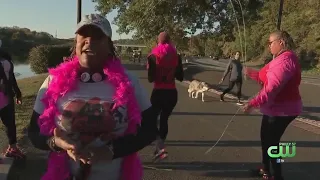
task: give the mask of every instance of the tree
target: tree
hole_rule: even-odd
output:
[[[257,12],[264,0],[209,0],[200,0],[197,1],[191,0],[126,0],[92,0],[97,4],[96,8],[104,15],[114,10],[119,11],[114,23],[118,25],[119,27],[118,33],[124,33],[135,32],[134,37],[147,40],[153,39],[158,35],[160,31],[166,31],[170,33],[177,47],[182,47],[181,50],[186,50],[187,40],[186,35],[193,35],[198,30],[205,32],[217,32],[226,36],[225,40],[233,41],[234,39],[235,16],[240,17],[244,16],[245,22],[251,25],[253,20],[257,19]],[[236,5],[232,8],[230,1]],[[243,23],[239,25],[243,26]]]
[[[189,52],[192,53],[190,54],[194,56],[195,55],[203,55],[201,56],[205,55],[203,43],[202,45],[201,40],[199,36],[193,36],[195,37],[191,37],[190,39]]]
[[[38,74],[42,73],[47,72],[49,62],[48,58],[50,51],[49,47],[47,46],[42,45],[31,49],[28,57],[32,71]]]
[[[119,27],[119,33],[128,33],[135,30],[135,37],[146,39],[154,38],[161,31],[167,31],[173,35],[173,39],[176,39],[184,37],[188,34],[194,34],[197,29],[208,29],[212,30],[218,27],[214,27],[214,22],[219,22],[225,17],[223,13],[221,13],[225,8],[227,3],[220,0],[214,0],[210,1],[202,0],[197,1],[191,0],[134,0],[136,1],[126,0],[121,1],[117,0],[92,0],[97,3],[97,10],[105,15],[115,9],[118,9],[118,15],[115,20],[115,22]]]
[[[28,60],[30,64],[31,70],[37,74],[38,74],[47,72],[48,68],[56,67],[57,65],[66,60],[66,59],[70,54],[70,46],[57,46],[41,45],[31,49],[29,55]]]
[[[33,47],[43,44],[68,44],[73,43],[73,40],[65,40],[52,38],[54,37],[48,33],[44,32],[38,32],[29,30],[31,29],[26,28],[22,28],[15,26],[13,27],[0,27],[0,39],[2,40],[3,44],[1,48],[8,52],[12,55],[14,63],[25,63],[27,60],[29,52]]]
[[[276,30],[277,19],[279,6],[279,1],[262,0],[188,0],[118,0],[93,0],[97,5],[97,10],[105,15],[113,10],[117,10],[118,14],[114,23],[119,26],[119,33],[124,33],[135,32],[134,37],[150,42],[150,48],[159,32],[165,30],[169,32],[177,46],[195,53],[201,53],[201,47],[205,47],[205,54],[218,53],[222,51],[226,55],[237,50],[241,50],[241,43],[247,50],[247,59],[268,59],[269,54],[266,48],[266,42],[270,33]],[[319,0],[311,0],[305,1],[295,0],[291,0],[284,3],[282,23],[282,28],[290,33],[298,46],[296,50],[300,57],[301,64],[308,66],[319,66],[320,48],[320,33],[319,35],[320,21],[319,19],[320,13],[319,9],[320,5]],[[194,36],[196,30],[203,32],[209,32],[203,40],[196,39],[194,43],[187,43],[189,40],[188,35]],[[236,18],[238,21],[239,26],[237,26]],[[214,37],[210,34],[214,32]],[[245,27],[246,33],[243,32]]]

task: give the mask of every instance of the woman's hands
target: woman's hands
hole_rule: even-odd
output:
[[[242,107],[242,111],[246,114],[252,113],[251,112],[253,108],[254,107],[250,106],[250,104],[246,103],[248,104],[246,104]]]
[[[98,147],[91,145],[90,144],[85,147],[81,147],[80,144],[73,140],[69,137],[67,135],[65,132],[57,128],[55,128],[54,133],[55,145],[60,148],[66,151],[70,158],[74,160],[75,161],[80,161],[85,164],[90,164],[95,163],[101,161],[111,161],[113,158],[113,152],[111,147],[107,145],[103,145]],[[102,143],[106,144],[105,142]]]
[[[83,162],[83,163],[87,162],[83,159],[81,159],[81,158],[78,154],[79,149],[80,151],[80,144],[73,140],[69,137],[67,135],[65,132],[57,128],[55,128],[54,131],[54,140],[55,146],[61,148],[61,149],[66,151],[70,158],[71,158],[75,161],[79,161],[79,160]]]
[[[56,146],[62,149],[68,151],[66,150],[71,150],[76,151],[78,149],[77,144],[75,141],[68,137],[66,133],[63,131],[57,128],[55,128],[54,131],[54,142]]]

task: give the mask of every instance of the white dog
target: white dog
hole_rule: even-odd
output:
[[[202,102],[204,102],[204,92],[209,90],[208,84],[204,82],[196,81],[198,80],[193,80],[189,85],[188,91],[189,95],[189,97],[194,98],[198,98],[198,94],[201,93],[202,93]],[[194,94],[194,93],[196,93],[195,97]]]

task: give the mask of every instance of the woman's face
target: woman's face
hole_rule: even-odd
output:
[[[240,58],[240,53],[238,52],[236,52],[235,57],[236,61],[237,60]]]
[[[97,27],[95,26],[89,25],[81,28],[78,32],[76,38],[76,54],[79,59],[80,64],[82,67],[92,69],[90,70],[100,69],[103,67],[106,60],[111,53],[110,41],[108,37]]]
[[[271,54],[276,55],[283,49],[283,40],[280,39],[279,36],[278,36],[275,34],[271,34],[269,38],[269,43],[268,41],[269,47]]]

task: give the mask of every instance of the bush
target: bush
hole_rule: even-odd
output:
[[[30,50],[28,60],[30,64],[31,70],[37,74],[45,73],[49,70],[47,69],[50,68],[55,67],[62,62],[63,62],[63,57],[71,55],[70,54],[70,46],[63,45],[53,46],[45,45],[41,45],[36,47],[35,47]]]

